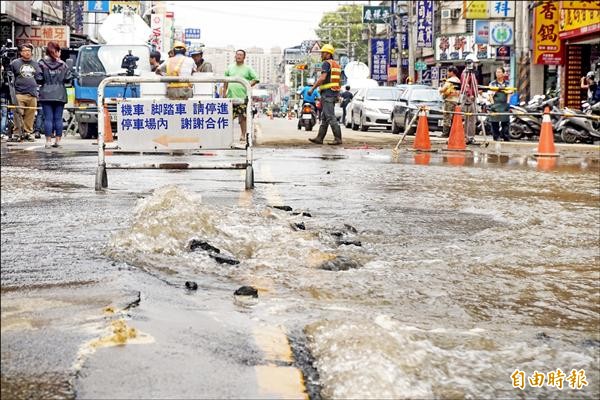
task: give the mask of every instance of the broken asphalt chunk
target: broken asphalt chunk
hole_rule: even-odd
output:
[[[255,288],[251,286],[243,286],[239,288],[234,292],[234,295],[239,296],[251,296],[255,298],[259,297],[258,296],[258,290]]]

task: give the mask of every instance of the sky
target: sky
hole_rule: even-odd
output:
[[[201,28],[201,42],[208,47],[221,47],[232,45],[237,48],[260,47],[267,49],[274,47],[284,48],[299,45],[303,40],[318,39],[313,29],[316,29],[324,12],[336,10],[339,5],[346,4],[367,4],[367,1],[190,1],[182,2],[169,0],[167,9],[174,11],[175,24],[184,28]]]

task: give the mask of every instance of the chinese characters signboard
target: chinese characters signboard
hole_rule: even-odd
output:
[[[133,13],[138,14],[140,13],[140,1],[114,1],[110,1],[109,9],[110,13],[123,13],[126,9],[130,9]]]
[[[117,127],[120,145],[125,149],[143,150],[217,148],[228,148],[233,142],[233,128],[231,99],[209,99],[201,101],[194,100],[180,101],[163,100],[159,101],[153,100],[129,99],[119,103],[117,109]]]
[[[464,18],[469,19],[489,19],[489,0],[463,0],[463,8]]]
[[[86,11],[90,13],[108,13],[109,11],[109,2],[110,1],[107,0],[103,1],[86,1],[87,5]]]
[[[417,47],[433,48],[433,0],[419,0],[417,3]]]
[[[492,51],[490,46],[486,44],[474,44],[474,36],[463,34],[451,35],[440,36],[436,38],[435,57],[436,61],[459,61],[464,60],[467,55],[474,52],[478,59],[491,59],[493,56]]]
[[[514,0],[495,0],[490,2],[489,8],[490,18],[514,18],[515,14],[515,7]]]
[[[389,43],[388,39],[371,39],[372,52],[371,73],[371,78],[377,81],[387,81],[387,67],[389,56]]]
[[[552,1],[544,1],[534,9],[534,26],[533,37],[534,41],[533,52],[533,64],[558,65],[562,64],[562,54],[561,41],[559,37],[559,11],[556,3]]]
[[[363,6],[363,23],[389,23],[391,15],[389,7],[381,6]]]
[[[584,34],[588,34],[600,31],[600,1],[561,1],[560,6],[560,16],[559,25],[560,29],[559,38],[564,39]]]
[[[565,88],[564,93],[564,105],[569,108],[576,109],[581,109],[581,94],[580,81],[582,74],[582,51],[581,46],[571,45],[567,46],[566,55],[566,61],[565,84],[561,86]]]
[[[187,28],[184,30],[185,38],[186,40],[195,39],[200,39],[201,37],[201,30],[198,28]]]
[[[23,44],[30,43],[35,47],[39,47],[46,46],[49,41],[55,41],[59,44],[61,48],[68,48],[70,43],[70,26],[47,26],[42,25],[38,26],[16,26],[16,46]]]

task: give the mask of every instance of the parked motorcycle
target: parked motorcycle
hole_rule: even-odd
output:
[[[316,123],[317,115],[316,106],[310,103],[304,103],[301,108],[301,111],[299,117],[298,126],[298,130],[301,130],[302,127],[304,127],[306,131],[312,131],[312,129]]]
[[[511,105],[510,110],[512,114],[509,134],[512,140],[519,140],[525,138],[530,139],[534,139],[540,135],[542,122],[542,117],[537,115],[530,115],[543,113],[546,107],[550,107],[552,113],[556,113],[560,112],[558,106],[560,98],[556,97],[545,100],[543,95],[536,95],[526,104],[521,103],[520,106]],[[557,141],[561,138],[558,134],[558,125],[560,120],[560,116],[551,115],[552,123],[554,128],[555,138]]]
[[[558,128],[562,139],[567,143],[573,143],[577,142],[588,143],[592,143],[596,141],[600,141],[600,131],[591,118],[587,118],[588,114],[567,108],[563,110],[564,115],[559,123]]]

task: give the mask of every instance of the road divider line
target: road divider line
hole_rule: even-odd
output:
[[[291,399],[308,399],[307,392],[302,372],[297,368],[292,365],[294,360],[293,354],[286,334],[283,328],[279,326],[262,326],[254,329],[253,333],[256,344],[264,354],[264,357],[267,364],[255,366],[258,387],[261,394],[268,395],[273,395],[278,398]]]
[[[266,194],[267,204],[272,206],[275,205],[284,205],[283,199],[280,194],[276,186],[272,184],[268,184],[266,187]],[[273,175],[272,175],[270,167],[268,165],[264,165],[261,169],[261,176],[264,177],[265,181],[274,181]]]

